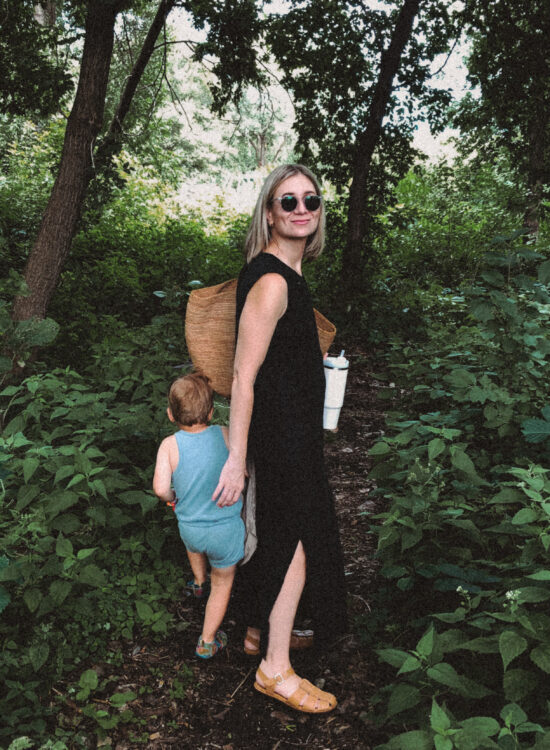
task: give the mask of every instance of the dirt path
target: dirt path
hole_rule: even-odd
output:
[[[203,603],[189,599],[178,605],[177,615],[190,626],[165,645],[136,646],[126,654],[125,663],[117,668],[121,688],[143,693],[130,706],[140,723],[120,726],[109,732],[110,746],[115,750],[139,748],[177,748],[239,750],[283,750],[287,748],[344,749],[370,749],[382,741],[366,720],[369,700],[377,686],[378,662],[369,649],[361,646],[360,623],[370,612],[369,600],[375,577],[373,558],[374,537],[368,533],[368,523],[362,511],[371,512],[376,508],[368,496],[372,486],[367,477],[368,463],[367,451],[382,429],[382,418],[370,361],[356,350],[350,357],[351,365],[346,398],[338,433],[327,433],[326,458],[335,495],[344,550],[349,594],[348,598],[352,632],[340,640],[332,652],[321,657],[302,651],[293,660],[296,671],[336,694],[340,704],[332,714],[319,717],[300,714],[260,695],[253,688],[256,660],[241,653],[239,639],[233,637],[231,620],[226,628],[231,639],[227,651],[211,662],[199,663],[191,657],[202,619]]]

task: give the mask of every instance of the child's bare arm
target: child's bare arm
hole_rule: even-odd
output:
[[[158,451],[153,481],[153,491],[160,499],[167,503],[173,503],[175,499],[175,493],[171,486],[172,473],[171,458],[171,441],[175,442],[175,438],[172,436],[165,439],[161,444]]]

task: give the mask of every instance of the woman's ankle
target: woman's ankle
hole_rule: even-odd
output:
[[[278,674],[282,675],[290,669],[292,668],[289,660],[282,659],[276,660],[271,660],[268,658],[262,658],[259,667],[264,674],[270,678]]]

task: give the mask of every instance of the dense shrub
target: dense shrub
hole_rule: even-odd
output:
[[[164,412],[167,386],[185,362],[180,315],[167,314],[141,330],[127,331],[120,323],[118,331],[93,348],[91,363],[81,375],[69,368],[39,371],[18,385],[9,385],[0,394],[0,403],[4,427],[0,445],[0,550],[0,711],[3,717],[0,739],[21,734],[40,735],[55,705],[44,699],[51,685],[78,669],[86,659],[117,659],[121,641],[145,632],[153,637],[165,635],[175,624],[167,606],[180,596],[182,551],[171,511],[162,509],[150,490],[157,445],[171,429]],[[81,677],[77,699],[102,728],[121,717],[94,713],[94,707],[86,708],[88,695],[96,689],[91,675]],[[111,701],[113,708],[125,705],[120,695]]]
[[[396,681],[382,691],[383,721],[419,727],[388,742],[384,748],[425,748],[468,750],[478,748],[547,748],[550,724],[545,689],[550,671],[550,618],[546,612],[550,594],[550,482],[548,460],[550,418],[547,370],[550,359],[550,339],[548,334],[550,262],[521,243],[516,237],[500,237],[492,251],[486,254],[474,282],[464,288],[462,297],[447,297],[450,313],[431,325],[432,339],[415,347],[396,342],[390,356],[393,382],[385,393],[389,399],[388,434],[371,449],[377,465],[372,472],[388,505],[375,526],[382,574],[389,582],[394,605],[409,622],[402,629],[403,645],[377,649],[381,660],[397,669]]]

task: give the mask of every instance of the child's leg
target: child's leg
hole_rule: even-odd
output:
[[[216,633],[223,619],[228,605],[236,569],[235,565],[225,568],[220,568],[212,567],[211,572],[211,588],[209,597],[206,605],[202,636],[203,642],[210,643],[215,640]]]
[[[199,586],[201,586],[205,583],[207,575],[207,556],[203,553],[193,552],[187,549],[186,550],[194,578],[194,583]]]

